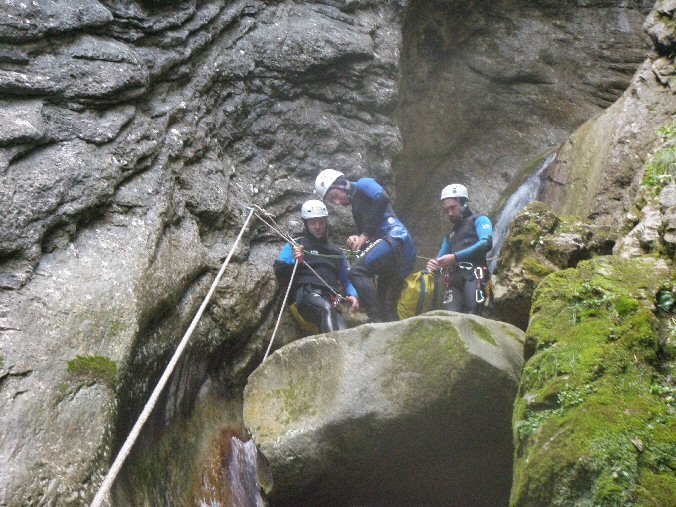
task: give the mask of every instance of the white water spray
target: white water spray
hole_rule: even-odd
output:
[[[555,152],[545,158],[545,159],[533,174],[512,194],[500,212],[494,226],[493,233],[493,247],[489,256],[491,259],[488,263],[490,271],[494,272],[501,246],[509,231],[509,227],[515,215],[536,199],[541,186],[541,175],[553,162],[556,158],[557,153]]]

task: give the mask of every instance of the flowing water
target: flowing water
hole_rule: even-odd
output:
[[[226,446],[222,449],[220,463],[204,474],[200,507],[264,507],[264,503],[260,494],[257,478],[257,449],[253,440],[242,441],[235,436],[230,436]]]
[[[490,259],[488,263],[490,271],[494,272],[501,246],[509,231],[509,227],[511,222],[518,212],[522,210],[537,198],[541,185],[542,180],[541,177],[544,172],[553,162],[556,158],[556,151],[545,158],[533,175],[530,176],[510,197],[500,212],[494,225],[493,236],[493,249],[489,255]]]

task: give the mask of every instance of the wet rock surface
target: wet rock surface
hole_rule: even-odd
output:
[[[611,228],[597,225],[578,216],[556,214],[549,206],[539,202],[533,202],[515,217],[510,227],[510,232],[503,246],[493,279],[494,289],[494,304],[486,309],[486,315],[515,325],[525,330],[528,325],[532,294],[543,278],[551,273],[576,266],[580,261],[601,255],[609,255],[612,251],[619,233]]]
[[[653,53],[644,61],[621,98],[599,116],[586,123],[563,145],[556,162],[547,173],[541,198],[559,212],[590,217],[599,223],[612,226],[624,222],[625,215],[632,211],[647,160],[656,149],[659,129],[670,126],[676,113],[676,71],[673,55],[674,18],[676,6],[672,0],[659,0],[643,26],[655,45]]]
[[[492,213],[533,171],[532,163],[563,143],[573,131],[616,101],[626,89],[652,46],[641,27],[654,2],[646,1],[587,1],[583,3],[542,1],[510,1],[496,2],[412,2],[403,26],[402,79],[400,110],[403,150],[395,165],[401,218],[414,232],[420,254],[430,257],[437,252],[448,226],[438,204],[441,188],[450,183],[463,183],[468,187],[474,212]],[[651,126],[653,119],[627,112],[626,121],[637,128],[626,135],[628,152],[636,146],[630,137],[639,134],[641,123]],[[410,178],[409,174],[426,174],[425,178]],[[630,160],[624,159],[629,170],[634,169]]]
[[[240,1],[123,2],[117,0],[78,2],[6,2],[0,9],[0,122],[0,363],[1,371],[0,504],[76,504],[91,498],[116,445],[124,438],[205,294],[244,220],[248,202],[268,208],[289,232],[299,233],[298,206],[311,190],[311,180],[318,169],[332,164],[350,168],[353,174],[370,173],[389,182],[389,162],[399,146],[399,135],[390,116],[396,102],[399,40],[398,3],[305,4]],[[282,243],[263,225],[255,222],[249,229],[164,396],[153,427],[158,430],[179,414],[190,412],[197,393],[207,394],[246,376],[262,346],[256,332],[268,338],[269,313],[276,289],[270,265]],[[118,381],[112,386],[93,378],[83,383],[68,372],[77,356],[114,362]]]
[[[302,339],[278,350],[250,376],[244,395],[244,419],[257,444],[269,463],[274,483],[269,493],[272,505],[505,505],[510,487],[512,453],[510,431],[511,412],[522,361],[522,332],[511,325],[476,317],[440,311],[396,323],[368,325],[346,331]]]
[[[335,166],[351,177],[376,176],[394,196],[392,162],[400,151],[424,161],[396,171],[398,180],[407,184],[394,206],[440,227],[419,205],[435,206],[438,190],[449,176],[465,176],[479,208],[489,209],[528,155],[550,145],[619,95],[644,52],[639,27],[646,2],[585,2],[584,9],[550,2],[509,2],[483,10],[502,15],[487,17],[465,2],[456,4],[460,26],[435,27],[449,16],[428,16],[438,4],[366,1],[268,4],[254,0],[216,1],[6,1],[0,9],[0,398],[0,504],[79,505],[92,497],[116,447],[128,431],[208,289],[243,222],[249,202],[270,210],[284,229],[296,236],[302,228],[297,216],[299,204],[309,196],[317,170]],[[200,401],[223,390],[237,390],[261,356],[270,333],[276,287],[270,266],[282,243],[265,225],[253,222],[154,415],[147,442]],[[674,74],[668,39],[653,21],[647,30],[664,50],[641,75],[650,86],[634,88],[637,97],[656,83],[671,90]],[[332,209],[331,228],[338,241],[352,231],[349,211]],[[95,365],[114,365],[114,383],[94,371],[83,376],[72,371],[80,358]],[[411,223],[418,242],[436,252],[441,232]],[[552,50],[566,46],[589,57],[579,74],[565,49],[563,56]],[[505,129],[466,128],[466,123],[480,116]],[[441,129],[422,114],[432,103],[437,116],[452,120]],[[436,47],[451,64],[444,68],[431,56]],[[455,97],[450,115],[442,106],[448,97]],[[429,94],[416,87],[437,80]],[[663,12],[672,13],[672,2],[660,2]],[[572,98],[556,95],[561,89],[574,90]],[[421,124],[412,151],[406,145]],[[450,136],[452,147],[437,149]],[[523,120],[530,130],[514,129]],[[455,35],[446,47],[443,35]],[[421,148],[427,138],[434,149]]]

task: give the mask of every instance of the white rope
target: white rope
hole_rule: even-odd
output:
[[[280,323],[281,319],[285,306],[290,290],[292,286],[295,275],[299,262],[300,261],[296,260],[294,266],[285,296],[280,309],[279,315],[277,319],[275,327],[272,334],[271,339],[263,359],[263,363],[268,356],[269,353]]]
[[[223,265],[217,275],[206,297],[192,321],[158,383],[147,402],[144,408],[110,468],[101,486],[93,500],[91,507],[101,507],[108,494],[113,483],[147,419],[152,411],[162,391],[188,342],[219,282],[248,224],[254,213],[254,209],[252,208]]]

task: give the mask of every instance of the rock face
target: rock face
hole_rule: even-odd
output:
[[[604,225],[615,225],[622,222],[626,214],[633,206],[648,155],[654,150],[659,129],[670,124],[676,114],[676,70],[673,57],[674,45],[669,45],[667,33],[675,33],[673,19],[676,14],[676,5],[670,1],[660,1],[646,22],[646,29],[654,40],[656,53],[644,62],[621,98],[605,111],[579,129],[563,146],[555,163],[548,172],[541,198],[559,212],[587,216]]]
[[[666,261],[653,257],[622,259],[616,256],[607,256],[581,262],[578,267],[550,275],[540,284],[533,298],[532,316],[527,333],[527,356],[531,356],[524,366],[518,400],[515,405],[514,426],[516,449],[511,506],[564,505],[671,505],[676,495],[674,468],[676,420],[673,409],[673,378],[675,353],[673,315],[656,307],[659,290],[674,285],[674,270]]]
[[[674,303],[676,296],[676,275],[674,271],[674,220],[676,157],[674,35],[676,2],[659,0],[646,25],[658,53],[645,62],[621,99],[601,115],[583,126],[564,146],[543,195],[557,209],[590,216],[596,223],[612,225],[616,243],[612,255],[579,262],[578,267],[547,275],[534,292],[527,335],[525,363],[513,420],[516,446],[514,478],[510,504],[516,506],[565,505],[671,505],[676,495],[675,463],[674,375],[676,362]]]
[[[0,10],[0,428],[0,504],[79,505],[91,498],[115,448],[126,434],[197,309],[243,221],[249,202],[266,207],[286,231],[299,233],[298,205],[310,195],[314,175],[326,166],[345,170],[350,178],[371,174],[393,191],[391,162],[402,149],[402,136],[394,118],[400,118],[405,140],[427,119],[410,120],[431,105],[446,118],[440,97],[459,97],[453,118],[474,118],[472,108],[507,122],[501,133],[479,127],[437,130],[454,139],[448,166],[464,172],[489,156],[510,161],[497,184],[492,162],[480,180],[469,180],[472,191],[487,188],[485,206],[490,206],[531,151],[555,144],[571,129],[618,95],[643,53],[639,24],[646,5],[625,0],[584,2],[584,8],[559,2],[454,3],[450,4],[361,1],[279,2],[204,0],[35,0],[4,2]],[[269,333],[275,286],[270,265],[282,244],[258,221],[247,232],[152,420],[156,432],[206,399],[239,385],[257,362]],[[414,85],[437,80],[435,48],[443,49],[441,59],[467,52],[468,60],[454,58],[437,93],[419,93]],[[399,172],[401,182],[428,181],[435,187],[443,174],[416,168]],[[347,214],[332,209],[332,226],[339,239],[350,230]],[[669,37],[661,33],[661,10],[649,22],[660,47],[670,48]],[[665,60],[652,66],[661,83],[669,83],[674,74]],[[436,32],[424,29],[452,15],[469,33],[450,25]],[[515,137],[513,118],[543,118]],[[444,48],[433,36],[456,34],[457,44]],[[438,247],[438,231],[419,229],[423,238]],[[589,64],[577,67],[568,51],[589,56]],[[485,104],[523,104],[499,114]],[[413,73],[420,50],[432,64]],[[469,143],[477,135],[469,156],[457,149]],[[408,102],[420,94],[422,107],[407,107]],[[156,436],[150,432],[142,442],[150,448]],[[480,90],[502,99],[488,102]],[[444,16],[418,16],[438,9]],[[417,211],[411,198],[401,203]],[[401,75],[400,48],[406,52]],[[575,89],[567,99],[556,93]],[[399,96],[400,77],[407,91]]]
[[[0,398],[0,505],[78,505],[91,498],[116,444],[124,438],[191,319],[242,224],[247,203],[255,202],[275,213],[280,224],[297,234],[299,205],[311,190],[311,180],[319,169],[329,166],[348,168],[351,176],[369,173],[389,183],[389,163],[399,146],[399,134],[390,115],[396,104],[400,33],[396,20],[401,7],[395,3],[264,3],[256,0],[218,1],[194,0],[168,2],[103,0],[71,1],[36,0],[31,2],[4,2],[0,10],[0,122]],[[249,230],[169,387],[155,418],[158,430],[178,414],[191,412],[198,391],[203,398],[245,378],[261,350],[260,338],[268,337],[267,319],[276,289],[270,265],[282,244],[258,221]],[[79,355],[87,361],[116,365],[117,385],[68,373]]]
[[[555,149],[566,140],[572,131],[609,106],[623,94],[650,47],[641,27],[654,2],[637,0],[568,2],[517,0],[446,1],[413,1],[403,24],[402,77],[400,112],[403,150],[395,165],[400,216],[413,229],[420,255],[431,256],[438,251],[447,223],[439,209],[438,200],[442,187],[458,181],[468,186],[474,210],[487,213],[496,212],[502,195],[506,197],[529,175],[523,172],[545,153]],[[653,124],[646,117],[626,136],[629,141],[640,128]],[[627,121],[634,121],[638,111],[627,111]],[[410,174],[425,174],[424,178],[411,178]]]
[[[270,465],[274,484],[269,496],[274,505],[506,505],[511,474],[512,449],[509,432],[513,399],[522,361],[522,331],[507,324],[471,316],[439,311],[396,323],[363,326],[351,330],[299,340],[277,351],[249,377],[244,399],[244,420]]]

